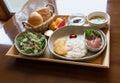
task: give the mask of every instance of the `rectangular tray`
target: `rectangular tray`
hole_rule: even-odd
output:
[[[59,59],[54,57],[50,52],[48,48],[48,46],[46,49],[43,55],[39,57],[30,57],[22,55],[18,52],[14,44],[11,48],[10,48],[6,54],[6,56],[8,56],[18,58],[25,59],[36,60],[41,61],[52,62],[66,64],[78,65],[85,66],[93,67],[102,68],[109,68],[110,62],[110,23],[108,23],[107,27],[101,30],[105,33],[105,34],[107,38],[107,45],[105,49],[101,55],[93,60],[88,61],[84,62],[80,61],[71,61]],[[58,16],[60,17],[64,17],[68,18],[68,16]],[[55,18],[58,17],[57,15]]]

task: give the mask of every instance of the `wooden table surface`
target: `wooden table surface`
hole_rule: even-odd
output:
[[[120,42],[119,44],[120,40],[120,0],[108,0],[107,3],[107,11],[109,14],[111,18],[111,22],[110,27],[111,28],[110,33],[110,68],[108,69],[97,68],[91,67],[80,66],[64,64],[56,63],[50,63],[42,61],[36,61],[28,60],[18,59],[11,57],[6,57],[5,55],[10,48],[13,44],[14,43],[14,39],[18,32],[19,32],[18,27],[14,22],[14,17],[9,20],[4,26],[3,28],[0,28],[0,83],[120,83]],[[98,6],[99,8],[101,7],[99,6]]]

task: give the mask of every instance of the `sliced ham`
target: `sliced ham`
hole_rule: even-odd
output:
[[[100,47],[102,42],[101,38],[97,37],[95,39],[91,40],[87,40],[87,45],[92,48],[95,49],[99,48]]]

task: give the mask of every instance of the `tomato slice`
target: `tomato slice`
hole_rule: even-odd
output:
[[[61,28],[61,27],[65,26],[66,22],[66,19],[64,17],[63,19],[57,26],[57,28]]]

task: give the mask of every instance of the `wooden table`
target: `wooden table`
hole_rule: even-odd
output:
[[[14,17],[9,20],[4,26],[4,28],[0,28],[0,83],[120,83],[120,50],[119,52],[120,44],[120,21],[120,0],[108,0],[107,3],[107,11],[111,17],[111,28],[110,35],[111,33],[110,39],[111,37],[110,44],[110,67],[109,69],[105,69],[90,67],[78,66],[65,64],[55,63],[50,63],[42,61],[34,61],[28,60],[18,59],[11,57],[6,57],[5,55],[6,53],[13,44],[14,39],[17,33],[19,32],[18,27],[13,21],[14,19]]]

